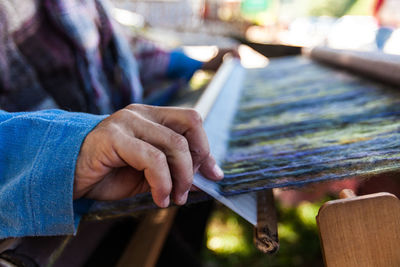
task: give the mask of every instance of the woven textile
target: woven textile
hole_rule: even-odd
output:
[[[284,59],[272,60],[267,68],[247,71],[246,78],[239,107],[231,130],[228,153],[223,163],[225,178],[219,184],[222,194],[228,195],[268,188],[301,186],[313,182],[357,176],[367,176],[385,172],[398,170],[400,166],[400,90],[373,83],[345,73],[322,66],[302,57],[290,57]]]

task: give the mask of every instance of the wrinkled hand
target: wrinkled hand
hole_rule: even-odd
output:
[[[235,58],[240,58],[240,56],[237,49],[235,48],[227,48],[223,49],[218,49],[218,52],[216,56],[214,57],[209,61],[204,63],[202,68],[203,70],[207,70],[216,71],[222,63],[225,56],[229,54],[230,55]]]
[[[76,164],[74,188],[74,199],[83,197],[100,200],[114,200],[129,197],[139,193],[151,191],[154,202],[161,207],[167,207],[170,202],[170,195],[175,203],[179,205],[186,203],[187,197],[193,181],[193,175],[198,169],[211,180],[220,180],[224,175],[209,152],[209,146],[200,115],[195,110],[170,107],[157,107],[135,104],[116,112],[104,120],[88,134],[83,143]]]

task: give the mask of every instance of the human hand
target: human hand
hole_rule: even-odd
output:
[[[187,197],[193,181],[193,175],[198,169],[211,180],[220,180],[224,175],[209,152],[209,146],[200,115],[195,110],[170,107],[158,107],[136,104],[132,104],[123,109],[116,112],[104,120],[89,133],[82,144],[76,165],[74,187],[74,199],[85,197],[100,200],[116,200],[132,196],[139,193],[151,191],[154,202],[160,207],[167,207],[170,202],[170,194],[175,204],[180,205],[186,203]]]
[[[235,58],[240,58],[240,56],[237,49],[235,48],[226,48],[222,49],[218,49],[218,51],[217,55],[207,62],[204,63],[202,68],[203,70],[207,70],[216,71],[222,63],[225,56],[229,54]]]

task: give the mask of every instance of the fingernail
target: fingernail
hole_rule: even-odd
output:
[[[213,168],[213,172],[215,176],[219,178],[223,178],[224,174],[221,168],[216,164],[215,164]]]
[[[170,202],[170,198],[168,195],[161,203],[161,207],[164,208],[168,207]]]
[[[185,193],[181,195],[177,201],[178,203],[175,204],[181,205],[185,204],[187,200],[189,191],[186,191]]]

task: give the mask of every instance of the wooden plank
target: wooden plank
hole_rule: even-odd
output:
[[[279,245],[277,223],[277,214],[274,199],[273,192],[272,188],[267,190],[257,192],[257,224],[254,228],[254,244],[261,252],[271,254],[275,252],[279,249]]]
[[[398,252],[400,245],[400,203],[396,196],[388,193],[379,193],[356,197],[350,192],[343,192],[341,195],[348,198],[326,202],[320,209],[317,217],[317,221],[324,257],[325,265],[329,267],[341,266],[380,267],[400,266],[400,253]]]
[[[160,209],[149,212],[139,226],[136,231],[133,237],[130,241],[124,253],[118,263],[116,267],[128,267],[133,266],[150,267],[156,264],[165,240],[175,217],[178,207],[171,207],[167,209]]]

